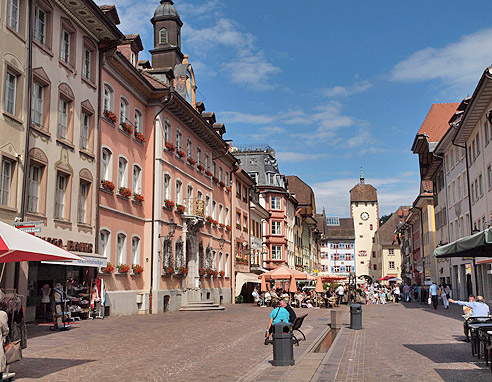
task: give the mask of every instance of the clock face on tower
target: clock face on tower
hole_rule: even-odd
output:
[[[362,220],[366,221],[367,220],[369,219],[369,214],[366,212],[362,212],[360,216]]]

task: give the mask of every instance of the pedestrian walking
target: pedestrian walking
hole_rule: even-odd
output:
[[[437,309],[438,301],[438,293],[439,289],[435,282],[433,280],[432,283],[430,287],[429,286],[429,291],[433,307],[435,308],[433,309]]]
[[[396,285],[394,289],[393,290],[394,301],[397,305],[400,299],[400,290],[399,285]]]
[[[449,303],[448,296],[446,292],[447,287],[446,284],[445,284],[442,290],[441,295],[443,302],[443,304],[445,309],[449,309]]]
[[[344,289],[342,285],[339,285],[337,289],[336,290],[337,295],[338,299],[338,305],[340,305],[342,303],[344,295]]]
[[[404,298],[406,303],[410,302],[410,291],[411,289],[409,285],[407,284],[405,284],[403,288]]]

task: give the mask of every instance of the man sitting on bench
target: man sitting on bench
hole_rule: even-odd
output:
[[[450,299],[449,298],[449,302],[458,304],[468,308],[472,309],[471,316],[465,317],[464,326],[464,333],[466,337],[467,341],[469,341],[469,329],[468,324],[475,322],[477,318],[490,318],[489,314],[490,314],[489,306],[485,303],[482,296],[478,296],[477,301],[475,301],[475,297],[470,294],[468,302]]]

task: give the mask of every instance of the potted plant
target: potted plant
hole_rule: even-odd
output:
[[[165,208],[172,209],[176,206],[175,205],[174,201],[166,199],[165,198],[164,203]]]
[[[226,224],[220,223],[219,226],[221,229],[225,229],[226,226],[224,225]]]
[[[203,172],[204,168],[205,167],[201,164],[198,164],[197,169],[201,172]]]
[[[101,186],[103,189],[112,193],[114,190],[115,186],[113,182],[106,180],[101,180]]]
[[[179,150],[178,148],[177,153],[180,158],[183,158],[185,156],[185,152],[180,149]]]
[[[176,147],[171,142],[167,141],[165,141],[165,146],[168,151],[173,152],[175,151]]]
[[[213,271],[215,270],[211,268],[207,268],[206,271],[207,276],[213,276],[215,271]]]
[[[144,135],[142,133],[135,131],[134,134],[134,138],[140,143],[145,143],[146,140]]]
[[[184,267],[185,266],[180,266],[176,271],[177,274],[182,276],[186,276],[188,273],[188,268]]]
[[[214,184],[215,183],[219,183],[219,179],[217,177],[213,177]]]
[[[224,277],[225,275],[225,271],[220,271],[219,274],[220,277]]]
[[[242,224],[238,223],[237,222],[236,227],[238,230],[241,230],[241,225]]]
[[[206,269],[204,268],[199,268],[199,276],[205,276],[206,274]]]
[[[227,225],[226,228],[226,230],[230,232],[232,229],[230,225]]]
[[[126,274],[130,272],[130,266],[126,264],[121,264],[117,266],[117,268],[119,273]]]
[[[139,203],[143,203],[144,201],[144,196],[140,194],[136,193],[134,193],[133,196],[133,201]]]
[[[163,270],[166,275],[172,275],[176,272],[175,271],[173,266],[165,266],[164,265]]]
[[[119,187],[118,192],[119,195],[126,198],[129,198],[132,194],[131,190],[129,188],[125,187],[121,186],[123,187]]]
[[[189,157],[188,156],[187,160],[190,165],[192,165],[196,164],[196,162],[193,158]]]
[[[117,118],[116,114],[111,111],[110,111],[106,109],[103,113],[103,116],[114,124],[117,120]]]
[[[144,269],[143,267],[137,264],[133,264],[135,265],[132,265],[132,269],[134,274],[139,275],[143,273]]]
[[[208,170],[207,171],[206,169],[205,174],[210,177],[212,176],[212,173]]]
[[[245,225],[243,228],[243,231],[247,233],[248,231],[248,229]]]
[[[219,184],[223,189],[225,187],[225,183],[222,181],[220,181]]]
[[[114,272],[115,268],[116,267],[109,262],[108,261],[106,267],[102,268],[102,272],[110,274]]]
[[[177,212],[181,214],[184,214],[185,210],[185,206],[178,204],[177,203],[176,208]]]
[[[121,122],[120,125],[123,131],[129,134],[132,134],[133,130],[133,127],[129,124],[125,122]]]
[[[232,191],[232,187],[230,186],[229,186],[225,189],[230,193]]]

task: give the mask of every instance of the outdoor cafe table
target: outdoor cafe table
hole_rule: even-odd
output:
[[[473,356],[477,355],[480,359],[480,348],[479,333],[479,329],[483,329],[492,330],[492,323],[473,323],[468,325],[470,329],[470,337],[472,350],[472,354]]]

